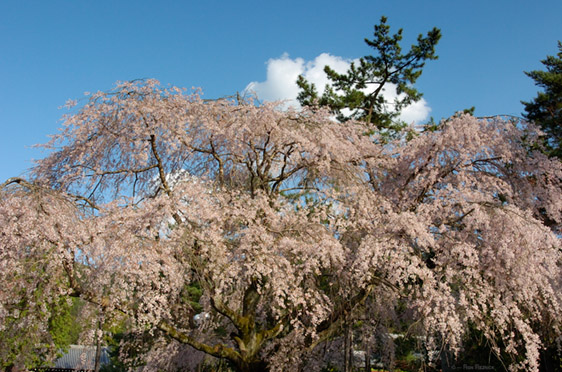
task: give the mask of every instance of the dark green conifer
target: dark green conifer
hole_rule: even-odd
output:
[[[434,60],[438,58],[435,52],[435,47],[442,36],[439,29],[434,28],[424,37],[421,33],[417,39],[417,44],[412,45],[409,51],[404,54],[400,45],[402,38],[403,29],[392,35],[387,24],[387,18],[383,16],[379,24],[374,26],[374,36],[372,40],[365,39],[366,44],[376,51],[375,55],[371,55],[360,58],[358,63],[352,63],[347,73],[343,74],[338,73],[326,65],[324,69],[332,86],[326,86],[321,97],[313,84],[308,82],[303,76],[299,76],[297,83],[301,90],[298,96],[299,102],[305,106],[315,105],[328,106],[340,121],[345,121],[351,119],[358,119],[367,123],[373,131],[385,130],[391,134],[400,131],[405,125],[396,119],[403,108],[421,99],[422,95],[412,86],[420,76],[426,60]],[[398,96],[394,102],[389,102],[382,92],[389,83],[394,84],[397,90]]]
[[[544,90],[539,92],[531,102],[522,102],[525,107],[524,117],[529,120],[534,122],[542,128],[547,135],[546,144],[547,149],[550,155],[555,156],[562,159],[562,44],[559,40],[558,45],[559,51],[556,56],[549,56],[540,62],[546,67],[546,71],[536,70],[524,73],[533,79],[536,85]]]

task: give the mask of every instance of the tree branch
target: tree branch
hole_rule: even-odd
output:
[[[211,346],[198,341],[184,332],[178,330],[169,324],[167,321],[163,320],[157,326],[159,329],[172,338],[180,342],[191,346],[198,350],[219,358],[225,358],[234,361],[240,361],[241,357],[239,353],[230,347],[223,344],[219,344]]]

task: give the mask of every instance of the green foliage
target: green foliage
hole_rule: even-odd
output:
[[[189,304],[195,313],[198,313],[202,311],[202,307],[199,302],[202,295],[202,290],[200,284],[196,282],[193,282],[185,287],[184,292],[183,291],[185,301]]]
[[[27,368],[32,368],[38,365],[43,358],[51,351],[47,348],[41,348],[41,341],[32,336],[37,335],[40,324],[32,324],[28,329],[28,334],[32,337],[25,337],[28,335],[13,335],[9,332],[20,320],[20,318],[8,317],[5,321],[4,326],[6,330],[0,333],[0,346],[2,350],[0,353],[0,370],[7,370],[14,366],[24,366]],[[22,317],[27,314],[22,313]]]
[[[82,329],[79,319],[79,313],[83,304],[78,298],[71,298],[61,297],[58,302],[53,303],[50,317],[48,323],[49,332],[57,348],[66,351],[69,345],[78,343],[78,339]]]
[[[78,299],[62,297],[52,303],[45,304],[50,316],[47,321],[47,333],[41,337],[41,322],[29,325],[24,334],[17,332],[11,333],[18,328],[19,323],[30,317],[43,319],[44,313],[40,304],[33,304],[23,299],[18,305],[20,315],[16,317],[8,317],[4,325],[4,331],[0,333],[0,347],[4,350],[0,355],[0,368],[7,368],[16,364],[30,368],[42,365],[56,352],[58,356],[67,350],[69,345],[77,343],[81,328],[78,316],[81,305]],[[40,287],[35,291],[40,292]]]
[[[21,288],[17,296],[20,300],[10,305],[14,315],[6,317],[0,335],[0,369],[7,369],[12,367],[28,369],[43,365],[54,357],[67,350],[69,345],[77,342],[81,329],[78,315],[81,305],[77,299],[70,299],[66,296],[58,297],[52,296],[46,301],[44,297],[46,283],[47,279],[35,283],[28,277],[31,272],[47,276],[44,265],[44,261],[40,258],[34,260],[28,259],[29,269],[18,274],[13,278],[24,279],[28,288]],[[65,285],[64,281],[60,278],[49,278],[61,286]]]
[[[398,337],[395,341],[395,352],[396,366],[400,367],[407,370],[419,370],[421,366],[421,359],[414,354],[419,348],[419,341],[412,337]]]
[[[540,62],[546,67],[546,71],[536,70],[524,73],[534,80],[536,85],[542,89],[532,101],[528,102],[522,102],[525,107],[524,117],[527,119],[536,123],[544,130],[547,135],[546,145],[550,155],[555,156],[562,159],[562,42],[558,41],[558,47],[559,51],[556,56],[549,56]]]
[[[319,105],[328,107],[335,113],[338,120],[342,122],[351,119],[356,119],[366,122],[374,130],[378,130],[391,135],[402,130],[406,126],[396,119],[403,108],[421,99],[422,95],[412,86],[420,76],[426,60],[434,60],[438,58],[435,52],[435,47],[442,36],[439,29],[435,28],[428,32],[425,38],[421,33],[417,39],[417,44],[412,45],[409,51],[404,54],[400,45],[403,30],[401,29],[395,34],[390,34],[390,28],[387,24],[387,18],[383,16],[379,24],[374,26],[374,36],[373,40],[365,39],[366,44],[375,50],[375,55],[366,56],[360,59],[358,64],[352,63],[346,74],[339,74],[327,65],[324,70],[333,86],[326,86],[323,95],[319,96],[315,86],[307,81],[303,76],[299,76],[297,83],[301,90],[298,96],[299,102],[305,106]],[[390,84],[395,85],[398,95],[394,102],[389,102],[383,94],[385,88]],[[343,109],[348,109],[352,113],[348,114]]]
[[[115,318],[111,325],[106,327],[103,338],[103,342],[108,348],[108,354],[111,362],[107,365],[101,365],[101,372],[123,372],[128,370],[128,366],[119,360],[120,346],[121,341],[125,338],[128,327],[128,319],[125,317],[117,320]]]
[[[124,363],[119,359],[120,347],[120,343],[124,338],[126,334],[119,332],[105,337],[105,341],[109,347],[108,352],[110,360],[110,363],[106,365],[102,365],[100,369],[103,372],[123,372],[128,370],[128,364]]]

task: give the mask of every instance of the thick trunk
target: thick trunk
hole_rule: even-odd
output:
[[[267,372],[269,371],[269,367],[267,363],[263,361],[245,362],[244,361],[237,365],[238,372]]]
[[[352,331],[351,326],[348,322],[345,327],[344,352],[344,372],[352,372]]]

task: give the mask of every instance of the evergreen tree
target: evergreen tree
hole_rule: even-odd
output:
[[[402,28],[395,34],[391,35],[390,28],[387,24],[387,18],[383,16],[379,24],[374,26],[374,36],[373,40],[365,39],[366,44],[376,51],[375,55],[371,55],[360,58],[358,64],[352,63],[346,74],[340,74],[326,65],[324,69],[332,86],[326,86],[323,94],[320,97],[314,84],[310,83],[301,75],[298,79],[297,83],[301,90],[298,96],[299,102],[304,106],[318,105],[327,106],[335,113],[339,121],[345,121],[351,119],[358,119],[367,123],[374,130],[386,129],[391,133],[398,131],[405,125],[396,120],[402,109],[408,105],[421,99],[422,95],[412,86],[420,76],[426,60],[434,60],[438,58],[435,52],[435,47],[442,36],[439,29],[435,28],[428,32],[425,38],[421,33],[417,39],[417,44],[413,45],[407,53],[403,54],[400,44],[403,32]],[[389,83],[395,85],[398,96],[392,103],[382,94]]]
[[[522,102],[525,107],[524,117],[540,126],[546,132],[547,136],[546,144],[549,151],[550,155],[562,158],[562,44],[559,40],[558,45],[559,51],[556,56],[549,56],[540,62],[546,67],[546,71],[540,70],[525,72],[525,74],[533,79],[536,85],[543,89],[531,102]]]

